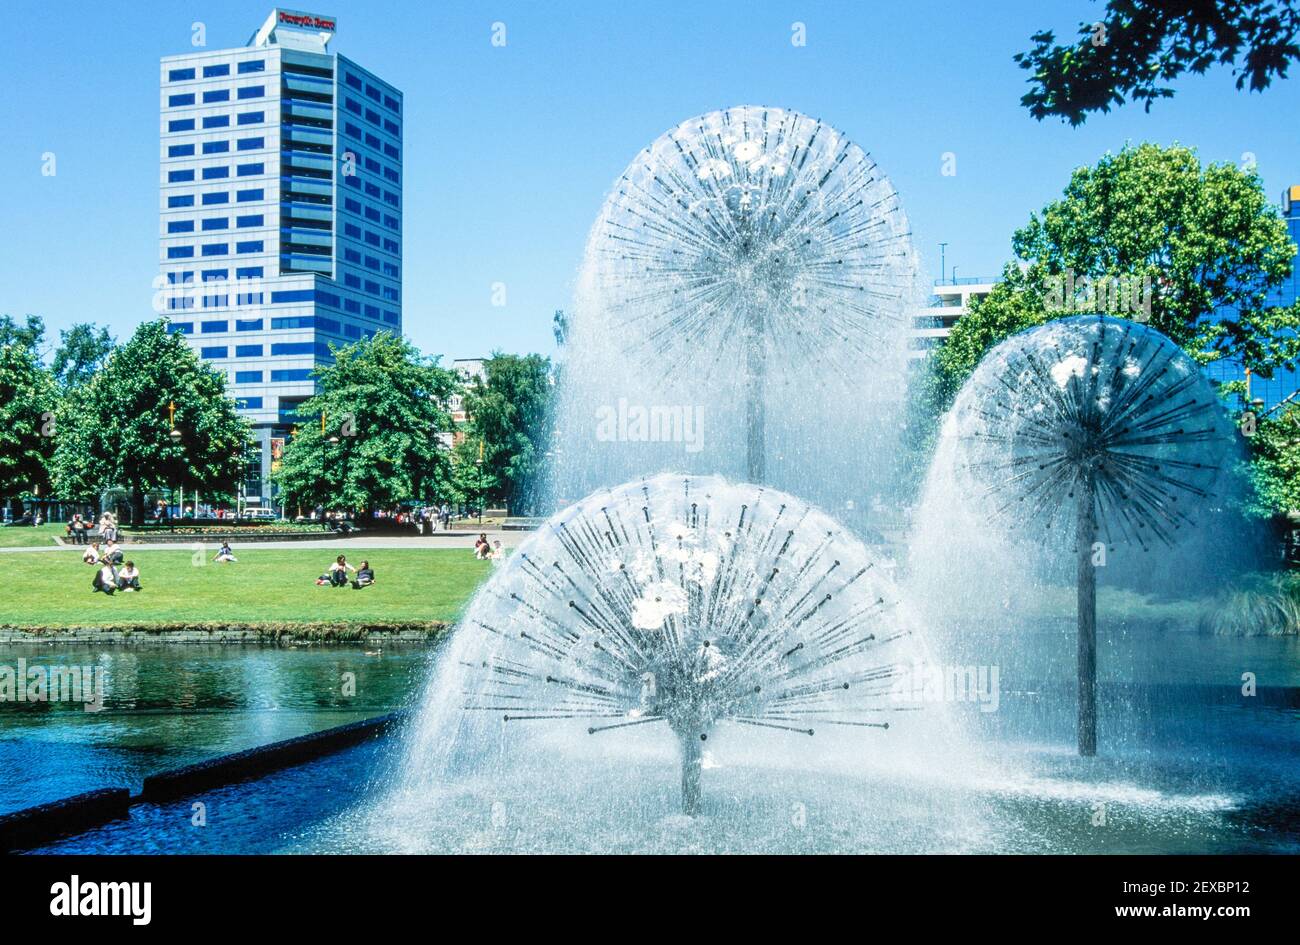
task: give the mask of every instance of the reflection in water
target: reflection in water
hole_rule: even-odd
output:
[[[0,650],[0,665],[15,666],[20,658],[30,666],[94,666],[105,673],[105,710],[88,713],[81,703],[0,703],[0,814],[101,787],[126,786],[137,791],[144,776],[165,769],[382,714],[407,705],[426,671],[430,647],[412,644],[355,646],[278,647],[269,645],[156,644],[107,647],[12,645]]]

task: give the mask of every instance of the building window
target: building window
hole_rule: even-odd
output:
[[[238,99],[242,100],[263,97],[265,93],[265,87],[260,85],[258,86],[250,86],[242,87],[237,90],[237,95]]]
[[[194,194],[184,195],[170,196],[168,199],[168,208],[192,207],[194,204]]]
[[[263,382],[264,372],[260,370],[251,370],[247,371],[238,371],[235,375],[235,382],[238,384],[255,383],[259,383]]]
[[[224,279],[228,277],[229,269],[211,269],[201,271],[201,281],[206,282]]]
[[[168,153],[168,157],[175,157],[192,156],[195,152],[194,144],[179,145],[169,146]]]
[[[242,228],[263,226],[264,215],[259,214],[257,215],[249,215],[239,216],[235,219],[237,227]]]
[[[228,357],[228,346],[207,346],[201,348],[201,356],[206,359],[222,359]]]
[[[221,179],[228,178],[229,174],[229,166],[219,166],[217,167],[207,167],[202,169],[202,178],[206,180],[211,179]]]
[[[310,379],[312,371],[311,369],[280,369],[271,371],[271,382],[280,382],[305,381]]]
[[[250,138],[240,139],[237,144],[237,150],[242,151],[262,149],[265,145],[263,136],[262,137]]]
[[[203,67],[203,76],[206,78],[220,77],[229,75],[229,64],[219,64],[217,65],[211,65]]]
[[[272,292],[271,299],[272,304],[313,301],[315,296],[314,290],[310,289]],[[310,325],[280,325],[274,323],[286,320],[278,319],[273,321],[273,327],[310,327]]]
[[[229,90],[225,89],[219,90],[212,90],[203,92],[203,100],[204,104],[220,103],[229,101]]]
[[[201,229],[205,231],[220,230],[224,230],[229,228],[229,222],[228,218],[209,218],[202,221]]]
[[[250,112],[240,113],[237,117],[237,122],[239,125],[258,124],[265,122],[264,112],[258,111],[256,112]]]
[[[244,279],[261,278],[263,275],[263,267],[244,267],[235,269],[237,278]]]
[[[169,107],[177,107],[190,106],[195,104],[195,95],[192,93],[170,95],[168,101]]]
[[[193,333],[193,322],[175,322],[171,324],[170,328],[172,332],[189,335]]]
[[[193,80],[195,77],[195,71],[193,68],[171,69],[168,74],[168,81],[173,82]]]
[[[221,140],[223,141],[216,141],[204,142],[202,146],[202,154],[208,154],[225,153],[229,151],[229,141]]]
[[[222,128],[229,127],[229,115],[216,115],[204,117],[202,121],[202,125],[203,129]]]
[[[237,70],[239,74],[245,74],[261,72],[265,71],[265,60],[246,60],[238,63]]]
[[[213,333],[223,333],[228,332],[228,321],[210,321],[201,323],[200,331],[204,334]]]
[[[192,131],[195,127],[195,120],[191,118],[189,119],[174,120],[169,121],[168,128],[169,132]]]
[[[264,163],[256,163],[254,164],[237,165],[237,175],[242,177],[260,175],[264,173]]]
[[[260,241],[249,241],[237,242],[236,247],[237,254],[256,253],[263,252],[264,242]]]
[[[250,202],[264,200],[264,193],[263,189],[248,189],[246,190],[241,190],[237,192],[237,198],[238,202]]]
[[[229,196],[228,192],[214,192],[203,194],[201,198],[202,205],[212,205],[225,204],[229,202]]]
[[[313,316],[289,316],[288,317],[274,318],[271,319],[271,330],[286,330],[312,328],[316,324]]]
[[[182,221],[171,221],[168,223],[167,230],[168,233],[185,233],[194,231],[194,221],[190,220],[184,220]]]
[[[258,331],[262,330],[264,323],[263,319],[260,318],[256,319],[244,319],[236,320],[236,331]]]
[[[229,251],[229,246],[226,242],[219,244],[207,244],[201,247],[201,255],[207,257],[211,256],[228,255]]]
[[[246,345],[240,345],[236,347],[236,357],[244,358],[245,357],[262,357],[264,350],[264,346],[260,344],[250,344]]]
[[[194,256],[194,250],[193,246],[173,246],[167,248],[167,258],[171,259],[184,258],[190,258]]]
[[[235,399],[237,409],[261,409],[263,405],[263,397],[240,397]]]
[[[194,181],[194,173],[193,169],[182,170],[170,171],[168,175],[168,181],[172,183]]]

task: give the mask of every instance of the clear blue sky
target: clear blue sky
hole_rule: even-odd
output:
[[[1010,59],[1040,27],[1073,37],[1076,21],[1096,18],[1103,6],[1090,0],[972,3],[965,2],[614,0],[583,2],[330,2],[293,7],[339,17],[333,47],[395,84],[406,93],[404,330],[423,350],[455,358],[506,350],[551,352],[550,313],[568,305],[585,238],[609,185],[642,147],[680,120],[717,108],[745,103],[788,106],[828,121],[871,152],[898,186],[927,269],[938,276],[940,240],[959,276],[996,273],[1009,255],[1009,234],[1063,187],[1071,169],[1134,140],[1195,145],[1204,159],[1237,161],[1252,152],[1273,200],[1300,177],[1300,78],[1257,94],[1237,92],[1226,69],[1182,81],[1176,98],[1147,114],[1135,106],[1091,119],[1082,129],[1032,120],[1018,103],[1025,77]],[[73,3],[6,0],[0,26],[0,313],[44,315],[52,333],[78,320],[106,322],[120,338],[150,314],[151,281],[157,270],[158,58],[190,49],[191,22],[205,22],[209,49],[243,45],[271,8],[271,2]],[[57,155],[57,177],[40,176],[44,152]],[[791,23],[806,23],[807,46],[791,45]],[[506,23],[506,47],[490,45],[493,22]],[[508,305],[492,307],[491,286],[505,282]],[[957,176],[940,175],[943,153],[956,154]]]

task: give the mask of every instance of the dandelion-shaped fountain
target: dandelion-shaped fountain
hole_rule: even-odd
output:
[[[700,806],[702,756],[708,739],[720,722],[812,736],[823,726],[888,730],[890,713],[910,710],[893,696],[895,680],[906,672],[909,630],[900,615],[892,583],[865,547],[822,513],[782,492],[720,479],[666,474],[594,494],[555,516],[512,555],[476,598],[457,633],[474,635],[461,658],[467,672],[465,712],[500,713],[504,724],[581,724],[593,736],[633,726],[663,724],[673,731],[681,746],[682,810],[693,815]]]
[[[712,397],[727,389],[737,368],[743,373],[746,408],[746,469],[749,482],[765,482],[765,397],[769,381],[796,391],[825,376],[860,385],[870,366],[900,353],[917,273],[908,224],[893,185],[869,156],[831,126],[786,109],[742,105],[690,119],[657,139],[624,172],[604,204],[588,241],[586,277],[604,336],[621,339],[622,355],[632,364],[670,365],[674,377],[692,376],[711,384]]]
[[[1157,545],[1171,546],[1189,528],[1196,508],[1211,499],[1229,440],[1228,423],[1213,390],[1196,364],[1169,339],[1142,324],[1103,316],[1083,316],[1053,321],[1010,337],[986,355],[959,393],[943,433],[956,439],[957,471],[966,481],[965,489],[989,518],[1017,527],[1027,539],[1041,541],[1045,533],[1061,532],[1077,552],[1078,684],[1078,747],[1082,756],[1096,753],[1096,567],[1106,548],[1125,542],[1146,551]]]

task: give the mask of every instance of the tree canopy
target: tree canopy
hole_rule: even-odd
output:
[[[12,498],[48,490],[48,464],[54,450],[55,414],[58,403],[58,392],[52,377],[42,364],[35,350],[22,342],[15,341],[0,346],[0,498]]]
[[[1095,166],[1076,169],[1061,198],[1036,211],[1011,240],[1017,262],[1006,266],[1003,281],[959,320],[935,356],[932,394],[943,409],[986,352],[1006,336],[1051,318],[1099,311],[1145,321],[1172,339],[1202,365],[1224,357],[1266,378],[1277,368],[1293,366],[1300,355],[1300,305],[1268,305],[1269,293],[1289,278],[1296,249],[1276,208],[1266,201],[1257,173],[1228,164],[1201,165],[1193,149],[1144,144],[1104,156]]]
[[[242,470],[241,455],[249,435],[248,424],[236,414],[234,401],[226,394],[226,375],[201,362],[180,335],[172,332],[166,318],[143,323],[128,342],[115,350],[100,371],[64,400],[58,416],[52,477],[57,495],[67,499],[90,499],[112,486],[121,486],[132,492],[133,518],[142,519],[146,492],[171,487],[227,492],[233,489]],[[173,439],[169,404],[175,404],[175,428],[181,435]]]
[[[1105,112],[1128,101],[1142,102],[1148,112],[1155,101],[1175,95],[1169,83],[1186,73],[1201,74],[1216,64],[1231,65],[1237,89],[1264,90],[1275,77],[1286,77],[1289,64],[1300,57],[1300,13],[1294,0],[1234,0],[1230,3],[1201,0],[1109,0],[1100,20],[1078,25],[1078,43],[1060,46],[1050,29],[1032,35],[1033,48],[1013,57],[1030,75],[1031,90],[1020,99],[1036,120],[1055,115],[1075,126],[1083,123],[1091,112]]]
[[[51,364],[52,373],[63,389],[78,387],[88,382],[94,374],[106,361],[114,346],[114,341],[106,328],[89,323],[78,323],[60,333],[60,344],[55,351]]]
[[[470,417],[468,435],[470,441],[483,444],[484,458],[481,472],[487,491],[518,511],[532,510],[540,497],[539,476],[548,438],[553,389],[550,374],[550,359],[538,354],[524,356],[496,353],[485,363],[486,380],[476,379],[465,393],[465,408]],[[468,457],[462,454],[460,468]]]
[[[458,386],[454,373],[423,357],[409,342],[382,331],[372,337],[333,351],[334,363],[316,369],[318,393],[297,408],[300,415],[324,416],[324,426],[301,427],[287,445],[277,479],[287,503],[359,512],[412,499],[423,501],[450,494],[450,456],[438,435],[451,432],[454,423],[445,405]]]

